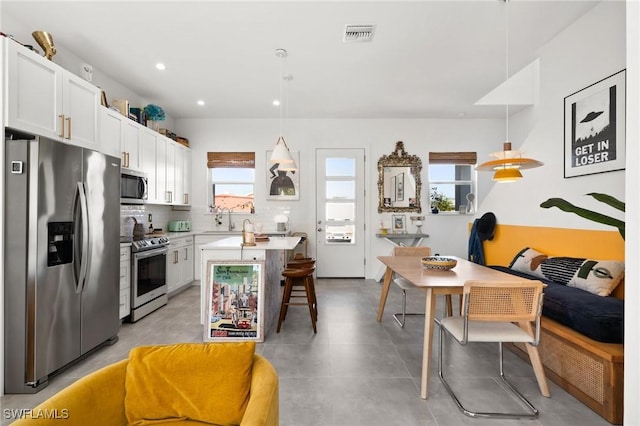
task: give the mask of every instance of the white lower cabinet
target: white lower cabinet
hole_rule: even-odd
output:
[[[201,249],[203,245],[226,238],[230,236],[225,234],[219,235],[204,234],[202,235],[196,235],[195,240],[195,251],[194,258],[195,256],[194,279],[197,280],[201,280]]]
[[[193,236],[181,238],[172,238],[167,256],[167,277],[168,293],[171,293],[186,285],[191,283],[194,279],[194,240]]]
[[[130,314],[130,291],[131,267],[130,246],[120,247],[120,293],[119,316],[121,320]]]

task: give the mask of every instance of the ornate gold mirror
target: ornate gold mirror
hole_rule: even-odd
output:
[[[378,162],[378,170],[379,174],[378,181],[379,202],[378,213],[387,212],[414,212],[421,213],[421,204],[420,200],[421,186],[421,178],[422,160],[417,156],[407,154],[402,141],[398,141],[394,151],[389,155],[383,155]]]

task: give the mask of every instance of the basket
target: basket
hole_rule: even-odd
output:
[[[457,260],[452,258],[447,257],[435,256],[430,256],[428,257],[422,257],[421,261],[424,267],[428,269],[439,270],[449,270],[453,268],[457,265]]]

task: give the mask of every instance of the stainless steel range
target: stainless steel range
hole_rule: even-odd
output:
[[[149,237],[132,242],[132,279],[131,304],[132,308],[130,318],[134,322],[165,305],[168,301],[167,292],[166,264],[167,248],[170,243],[168,238],[164,236],[158,237]]]

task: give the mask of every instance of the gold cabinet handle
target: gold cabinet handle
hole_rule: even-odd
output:
[[[188,193],[184,193],[184,204],[189,204],[189,195]]]
[[[67,135],[66,139],[71,139],[71,117],[66,117],[65,119],[67,122]]]
[[[60,132],[58,136],[62,138],[64,138],[64,124],[65,118],[63,114],[62,114],[58,117],[60,121],[60,123],[59,128]]]
[[[188,251],[185,247],[184,252],[185,254],[184,259],[185,261],[188,260]]]
[[[174,253],[174,262],[172,263],[177,264],[179,261],[178,254],[178,250],[175,250]]]

